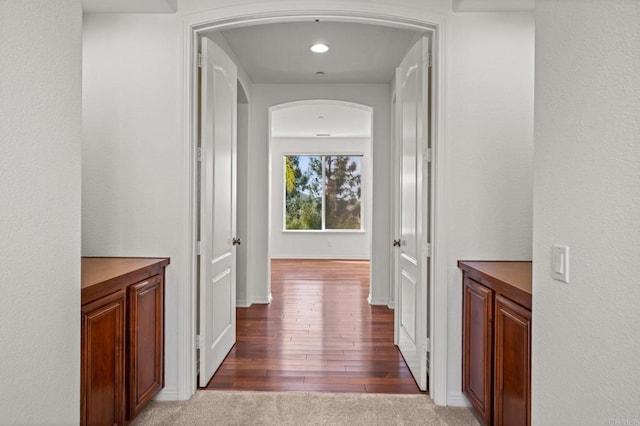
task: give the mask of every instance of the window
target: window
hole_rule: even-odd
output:
[[[285,178],[285,230],[361,230],[361,180],[362,156],[346,155],[294,155],[284,156]]]

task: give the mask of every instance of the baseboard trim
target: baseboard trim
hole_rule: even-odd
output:
[[[458,407],[471,407],[471,405],[466,396],[460,392],[461,393],[449,393],[447,396],[447,406]]]
[[[367,299],[368,303],[371,305],[376,305],[376,306],[380,305],[387,306],[389,302],[388,299],[384,298],[376,299],[372,298],[370,294]]]
[[[252,303],[249,304],[250,307],[253,304],[270,304],[272,301],[272,295],[270,292],[269,294],[266,298],[264,297],[257,297],[253,299]]]
[[[158,394],[155,398],[155,400],[160,401],[174,401],[179,400],[178,395],[177,387],[164,387]]]
[[[388,302],[387,305],[388,308],[394,310],[395,310],[396,306],[395,302]]]
[[[289,255],[271,255],[271,259],[280,260],[286,260],[290,259],[295,260],[312,260],[316,259],[323,260],[337,260],[335,261],[347,260],[370,261],[370,257],[366,256],[358,255],[345,255],[337,257],[335,254],[321,255],[306,255],[293,254]]]
[[[236,300],[236,307],[245,308],[247,308],[251,306],[253,304],[246,300]]]

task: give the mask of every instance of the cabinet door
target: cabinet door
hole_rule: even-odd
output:
[[[148,279],[128,287],[128,384],[127,388],[128,408],[128,418],[134,418],[144,405],[160,391],[164,384],[163,354],[164,350],[164,281],[161,275],[154,275]]]
[[[530,425],[530,415],[531,363],[531,312],[510,300],[498,295],[496,299],[495,316],[496,320],[495,339],[495,385],[494,417],[496,425]]]
[[[483,419],[485,424],[490,424],[491,418],[492,350],[492,327],[493,291],[465,276],[464,280],[463,309],[463,380],[462,389]]]
[[[122,290],[81,307],[82,325],[81,346],[81,425],[124,425],[124,408],[125,326],[125,294]]]

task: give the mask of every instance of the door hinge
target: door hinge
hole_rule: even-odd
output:
[[[201,241],[197,241],[196,244],[196,249],[197,255],[202,255],[203,253],[203,243]]]
[[[430,353],[430,338],[426,338],[423,344],[423,351],[427,353]]]
[[[426,148],[424,152],[424,161],[427,163],[431,163],[433,160],[433,149],[431,148]]]
[[[196,349],[201,349],[202,344],[201,340],[201,336],[200,335],[196,335],[196,342],[195,340]]]
[[[197,147],[196,150],[196,160],[198,161],[202,161],[202,149],[201,147]]]
[[[425,255],[427,258],[431,258],[432,256],[432,247],[431,243],[426,243],[424,246],[424,251]]]
[[[430,52],[430,54],[428,54],[427,61],[427,67],[432,67],[433,60],[433,56]]]
[[[198,67],[202,67],[202,54],[200,51],[197,55],[197,65]]]

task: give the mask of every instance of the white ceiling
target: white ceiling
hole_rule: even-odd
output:
[[[222,31],[223,35],[253,83],[264,84],[353,83],[389,83],[392,79],[396,67],[416,36],[415,32],[402,29],[372,25],[340,22],[316,22],[311,19],[305,22],[298,22],[256,25]],[[310,51],[309,46],[322,41],[331,48],[327,53],[317,54]],[[325,72],[323,76],[315,75],[318,71]]]
[[[277,110],[272,113],[271,121],[272,137],[345,137],[358,137],[367,138],[371,136],[371,112],[364,109],[332,103],[323,103],[313,102],[309,104],[303,104]]]

